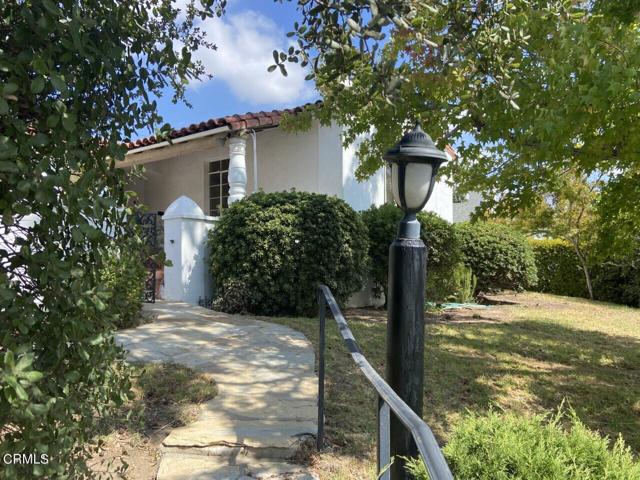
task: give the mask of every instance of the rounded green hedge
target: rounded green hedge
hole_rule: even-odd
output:
[[[567,241],[556,239],[533,239],[529,241],[533,249],[537,268],[538,281],[536,291],[576,297],[588,297],[585,276],[574,249]]]
[[[455,224],[457,238],[460,245],[463,262],[472,269],[477,278],[477,291],[488,291],[506,289],[521,291],[535,286],[537,282],[537,274],[534,254],[531,246],[520,232],[506,225],[484,222],[466,223]]]
[[[626,305],[634,307],[640,307],[640,258],[634,258],[633,256],[620,259],[613,259],[603,262],[592,269],[593,273],[593,281],[594,295],[597,300],[612,302]]]
[[[454,476],[459,480],[487,480],[506,479],[533,480],[616,480],[640,478],[640,464],[620,437],[612,447],[609,440],[586,428],[572,411],[549,418],[543,415],[521,416],[511,413],[502,414],[492,411],[485,415],[469,414],[454,427],[450,438],[443,451]],[[421,460],[413,460],[408,463],[407,469],[416,480],[427,480],[429,477]]]
[[[217,289],[216,307],[229,312],[246,312],[264,315],[315,315],[317,311],[316,291],[318,283],[324,283],[330,288],[338,302],[345,302],[350,295],[362,288],[368,268],[367,261],[368,239],[366,227],[358,214],[342,200],[324,195],[302,192],[263,193],[259,192],[233,204],[225,213],[209,237],[210,265]]]
[[[427,300],[434,301],[444,300],[450,295],[454,293],[455,288],[451,283],[452,273],[461,259],[456,236],[452,225],[435,214],[428,212],[422,212],[417,216],[421,226],[421,237],[427,248],[427,273],[426,292]],[[389,258],[389,246],[396,237],[399,223],[403,216],[402,210],[394,205],[386,204],[379,207],[372,207],[361,214],[369,234],[369,252],[374,294],[380,296],[387,291]]]

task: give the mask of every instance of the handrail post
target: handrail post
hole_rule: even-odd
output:
[[[379,480],[390,480],[390,464],[391,460],[390,449],[390,428],[391,414],[389,405],[380,397],[378,397],[378,424],[377,455],[378,467],[377,471]]]
[[[318,288],[317,297],[318,295],[319,313],[319,349],[318,372],[318,409],[317,432],[317,450],[320,451],[323,445],[324,427],[324,403],[325,357],[325,328],[326,306],[326,301],[321,288]]]
[[[318,291],[319,313],[319,365],[318,426],[317,446],[320,450],[323,445],[324,415],[325,341],[325,324],[326,308],[328,307],[337,324],[340,334],[354,362],[379,395],[378,412],[378,468],[381,480],[399,480],[406,477],[404,468],[399,472],[395,471],[398,466],[402,467],[402,460],[393,457],[392,425],[394,420],[399,421],[409,432],[432,480],[454,480],[445,458],[432,431],[422,418],[415,413],[369,363],[359,347],[336,301],[328,287],[321,285]],[[384,470],[388,465],[392,467]],[[392,458],[397,461],[392,463]]]

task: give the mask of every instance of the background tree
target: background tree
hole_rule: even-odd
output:
[[[473,189],[486,193],[484,206],[507,214],[531,205],[539,195],[552,190],[555,182],[569,167],[581,175],[605,173],[611,184],[602,186],[602,207],[612,219],[620,210],[627,192],[636,187],[626,179],[640,160],[640,41],[638,17],[640,3],[629,0],[616,2],[572,0],[517,0],[498,2],[475,0],[357,0],[351,1],[299,0],[301,20],[290,34],[297,41],[296,46],[277,55],[275,68],[284,69],[287,61],[308,63],[325,105],[310,114],[325,122],[334,120],[346,126],[345,141],[351,143],[360,135],[368,135],[359,146],[359,177],[366,177],[382,165],[382,151],[397,140],[407,122],[419,117],[442,149],[446,143],[454,143],[460,155],[443,172],[452,176],[462,194]],[[631,231],[640,231],[640,216],[632,219]],[[299,126],[308,126],[301,117]]]
[[[600,218],[597,208],[601,188],[603,183],[601,178],[591,178],[572,172],[568,172],[558,180],[552,192],[541,196],[534,202],[532,207],[522,210],[518,214],[507,221],[534,235],[542,235],[549,238],[563,239],[570,243],[576,255],[583,272],[588,293],[590,298],[594,298],[591,269],[598,254],[598,237]]]
[[[91,442],[97,421],[127,396],[128,384],[121,350],[115,346],[113,335],[115,311],[99,278],[109,249],[134,241],[131,220],[134,212],[128,205],[123,172],[114,166],[125,155],[123,140],[139,129],[160,121],[153,97],[173,89],[175,101],[182,98],[187,80],[203,75],[202,66],[192,61],[190,52],[207,43],[194,20],[221,13],[225,1],[203,0],[200,5],[188,4],[181,14],[170,0],[61,0],[23,1],[11,0],[0,3],[0,250],[0,453],[49,455],[49,463],[2,465],[2,478],[89,478],[84,461],[91,453]]]

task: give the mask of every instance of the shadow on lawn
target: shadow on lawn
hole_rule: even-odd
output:
[[[493,406],[522,413],[549,411],[556,409],[565,397],[587,426],[615,438],[620,432],[636,454],[640,450],[640,342],[635,338],[576,329],[544,321],[523,320],[493,323],[440,323],[427,326],[427,340],[425,356],[425,395],[424,418],[442,442],[456,419],[467,410],[482,410]],[[327,371],[327,433],[334,442],[354,454],[370,454],[375,441],[376,424],[375,411],[375,395],[349,357],[335,329],[328,330]],[[374,367],[384,373],[384,342],[386,325],[378,321],[352,319],[349,323],[363,351]]]

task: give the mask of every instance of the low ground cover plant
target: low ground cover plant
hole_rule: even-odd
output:
[[[324,195],[293,191],[274,193],[256,193],[234,204],[227,210],[209,237],[210,265],[216,284],[217,294],[216,307],[229,312],[245,312],[268,315],[313,315],[317,310],[316,289],[319,282],[328,285],[339,302],[343,301],[363,287],[368,269],[368,248],[367,229],[359,215],[342,200]]]
[[[522,416],[512,413],[501,413],[494,411],[484,414],[469,413],[453,427],[450,438],[443,451],[455,478],[459,480],[505,480],[509,479],[528,480],[630,480],[640,478],[640,463],[633,456],[621,437],[613,443],[607,438],[586,428],[571,409],[561,410],[553,417],[541,415]],[[416,480],[427,480],[429,477],[421,460],[417,459],[408,462],[407,469]]]

